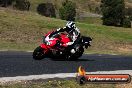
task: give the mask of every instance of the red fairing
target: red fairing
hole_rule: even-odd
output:
[[[70,40],[69,38],[68,38],[66,34],[61,34],[61,38],[62,40],[60,41],[64,44],[65,44],[71,41]]]
[[[45,51],[46,49],[46,53],[47,52],[52,49],[54,49],[56,44],[57,44],[57,41],[61,41],[60,42],[63,47],[67,47],[67,44],[66,43],[70,42],[70,40],[68,36],[66,35],[68,34],[62,33],[61,32],[60,37],[61,38],[55,37],[47,42],[40,45],[42,49],[43,48]],[[45,37],[46,37],[52,33],[53,32],[50,32],[46,34]]]
[[[40,48],[47,49],[49,48],[44,44],[39,45],[42,47]]]
[[[54,40],[50,40],[50,42],[51,44],[47,46],[51,47],[54,47],[56,45],[56,41],[60,39],[54,38]]]
[[[70,40],[67,35],[62,33],[61,36],[61,40],[62,38],[61,42],[63,47],[67,47],[66,43],[70,42]]]

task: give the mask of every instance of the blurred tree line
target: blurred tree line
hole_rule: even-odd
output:
[[[62,3],[62,7],[60,8],[59,9],[59,17],[63,20],[65,20],[70,21],[68,20],[72,21],[75,21],[76,13],[76,7],[75,3],[72,2],[68,0],[66,0]],[[37,12],[42,15],[49,17],[56,17],[56,15],[55,6],[51,3],[43,3],[39,4],[37,8]]]
[[[56,17],[55,9],[53,4],[51,3],[42,3],[38,5],[37,10],[38,13],[47,17]]]
[[[62,3],[62,6],[59,10],[59,15],[62,20],[75,20],[76,12],[76,10],[75,3],[72,2],[68,0],[66,0]],[[0,6],[3,7],[8,7],[12,6],[14,10],[15,9],[22,10],[22,11],[27,10],[27,12],[30,8],[30,6],[31,6],[29,1],[27,0],[0,0]],[[40,3],[37,7],[37,9],[36,7],[38,13],[47,17],[56,17],[56,10],[54,5],[52,4],[54,3]]]
[[[102,16],[103,24],[104,25],[111,26],[115,26],[128,27],[126,28],[131,27],[131,21],[130,16],[126,16],[125,4],[124,0],[101,0],[101,9],[103,17]],[[127,13],[129,13],[128,11]]]
[[[101,0],[101,3],[100,8],[95,8],[95,13],[100,13],[100,11],[101,11],[103,23],[103,25],[112,26],[130,27],[131,27],[132,15],[132,8],[125,8],[125,4],[124,0]],[[58,10],[59,17],[63,20],[70,20],[75,21],[76,13],[76,4],[69,0],[64,0],[62,3],[61,7]],[[7,7],[11,6],[15,9],[22,10],[22,11],[27,10],[27,11],[31,9],[30,8],[31,6],[29,1],[27,0],[0,0],[0,6],[3,7]],[[37,7],[36,9],[38,13],[44,16],[49,17],[56,17],[56,9],[54,4],[49,2],[47,3],[40,3]],[[87,8],[89,8],[88,6]],[[91,6],[90,8],[92,8]]]
[[[27,0],[0,0],[0,6],[3,7],[7,7],[11,6],[15,9],[24,10],[29,10],[30,8],[30,2]]]

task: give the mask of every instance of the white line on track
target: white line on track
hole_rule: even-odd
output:
[[[6,83],[9,82],[16,82],[19,81],[17,82],[21,81],[36,80],[42,79],[57,78],[63,78],[76,77],[76,74],[78,73],[58,73],[56,74],[49,74],[35,75],[23,76],[9,77],[1,77],[0,80],[0,84]],[[103,71],[91,72],[87,72],[87,74],[127,74],[132,75],[132,70],[119,70],[115,71]]]

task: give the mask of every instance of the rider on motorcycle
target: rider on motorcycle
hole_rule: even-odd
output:
[[[66,27],[60,28],[59,28],[52,34],[51,35],[51,36],[57,34],[61,32],[67,32],[69,37],[70,37],[71,41],[65,44],[65,46],[69,46],[73,44],[74,44],[74,43],[76,40],[80,35],[80,30],[76,27],[74,22],[70,21],[68,23],[67,21]]]

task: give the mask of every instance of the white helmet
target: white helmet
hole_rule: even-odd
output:
[[[71,28],[69,29],[74,29],[76,27],[74,22],[70,21],[68,23],[67,21],[66,27]]]

